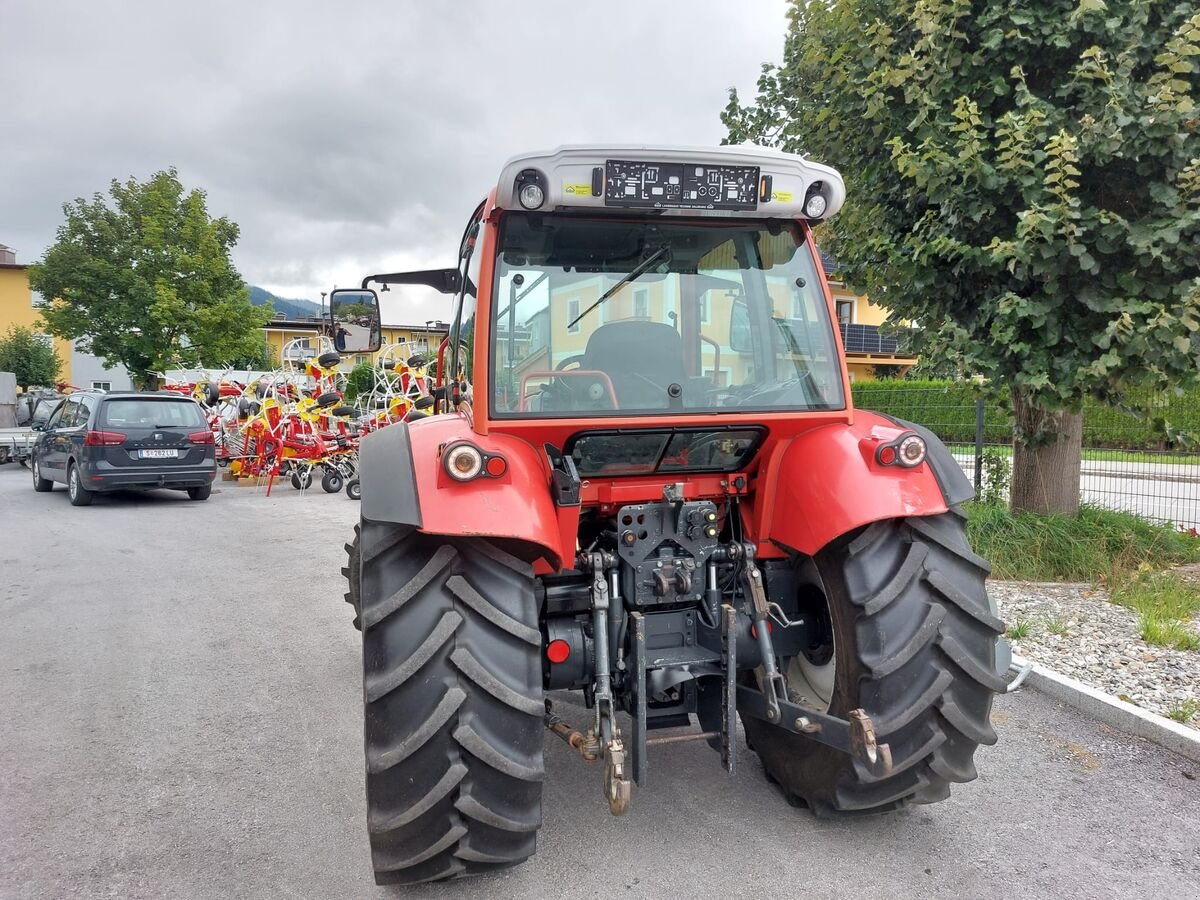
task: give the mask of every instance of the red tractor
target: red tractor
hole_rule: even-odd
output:
[[[454,296],[453,323],[441,366],[440,415],[390,426],[362,439],[362,512],[345,573],[363,644],[367,825],[378,883],[412,883],[490,871],[528,859],[542,818],[543,728],[548,728],[584,759],[602,763],[603,795],[616,815],[631,803],[631,782],[646,787],[656,745],[692,739],[707,742],[734,772],[739,715],[748,745],[787,799],[820,814],[878,812],[947,798],[952,783],[975,779],[974,750],[996,740],[988,716],[1009,661],[1002,623],[984,589],[988,564],[969,549],[961,507],[972,488],[946,447],[924,427],[853,408],[834,308],[810,228],[839,211],[846,193],[839,173],[798,156],[752,148],[679,149],[566,147],[512,159],[468,223],[455,269],[371,275],[359,290],[334,292],[332,309],[346,308],[358,341],[378,332],[378,302],[369,284],[424,284]],[[581,691],[589,721],[569,725],[547,699],[556,691]]]

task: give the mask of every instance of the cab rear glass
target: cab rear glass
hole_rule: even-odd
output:
[[[766,430],[760,427],[716,427],[708,427],[650,430],[617,429],[582,432],[567,440],[564,452],[572,457],[579,475],[586,477],[659,474],[673,472],[733,472],[749,464],[766,435]]]
[[[206,423],[198,405],[188,399],[114,398],[106,400],[103,406],[103,421],[104,425],[131,427],[203,427]]]

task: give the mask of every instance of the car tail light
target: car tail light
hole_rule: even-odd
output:
[[[87,432],[84,441],[85,446],[121,446],[127,441],[127,435],[123,433],[93,430]]]
[[[188,436],[188,441],[193,444],[215,444],[215,438],[212,430],[205,430],[189,433]]]

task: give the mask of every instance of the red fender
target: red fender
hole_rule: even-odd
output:
[[[363,518],[376,520],[409,521],[424,532],[455,536],[477,536],[517,540],[539,548],[553,569],[573,565],[580,507],[556,507],[552,499],[550,466],[544,452],[521,438],[503,434],[477,435],[463,415],[443,415],[386,427],[363,439]],[[398,514],[375,505],[387,491],[366,490],[368,479],[374,480],[377,472],[374,448],[378,441],[396,444],[403,436],[403,430],[407,431],[416,501],[412,508]],[[441,459],[442,448],[458,440],[471,442],[486,454],[503,456],[508,466],[500,477],[480,476],[469,482],[457,482],[445,473]],[[394,473],[397,467],[408,463],[396,458],[395,447],[387,459],[379,461]]]
[[[932,515],[947,512],[948,507],[939,481],[931,466],[930,458],[950,456],[940,443],[928,447],[929,458],[914,468],[882,465],[875,460],[875,449],[909,430],[873,412],[857,411],[854,424],[832,424],[819,427],[777,445],[765,467],[760,485],[757,529],[760,541],[771,540],[811,556],[833,539],[863,525],[890,518]],[[928,443],[936,438],[924,435]]]

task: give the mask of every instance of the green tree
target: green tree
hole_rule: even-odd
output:
[[[376,371],[370,363],[363,362],[354,366],[347,377],[344,396],[347,401],[353,401],[363,394],[368,393],[374,389],[376,378]]]
[[[30,286],[53,301],[42,313],[50,333],[80,342],[82,349],[102,357],[108,365],[123,364],[138,383],[155,390],[159,372],[172,368],[219,364],[225,360],[258,355],[263,340],[261,330],[271,315],[270,307],[252,307],[247,289],[229,255],[239,233],[238,226],[226,218],[210,218],[202,190],[185,191],[174,169],[156,173],[146,183],[112,181],[108,199],[100,194],[64,205],[65,221],[41,261],[29,268]]]
[[[260,341],[255,352],[233,358],[225,363],[231,368],[237,370],[266,371],[272,370],[278,365],[278,355],[273,345],[260,335]]]
[[[890,308],[894,317],[922,325],[915,349],[964,371],[988,373],[993,389],[1007,391],[1016,421],[1012,501],[1014,509],[1073,511],[1078,506],[1082,400],[1089,395],[1117,404],[1133,388],[1171,389],[1196,379],[1200,363],[1200,117],[1196,101],[1200,67],[1200,15],[1194,3],[1171,0],[900,0],[832,0],[828,3],[795,1],[791,9],[782,66],[764,66],[755,103],[743,106],[734,92],[723,117],[731,142],[750,140],[813,156],[841,168],[848,182],[847,208],[829,223],[842,277]]]
[[[18,385],[24,388],[35,386],[51,386],[57,381],[62,367],[62,360],[52,344],[39,338],[32,330],[22,326],[12,326],[0,340],[0,371],[14,373]]]

